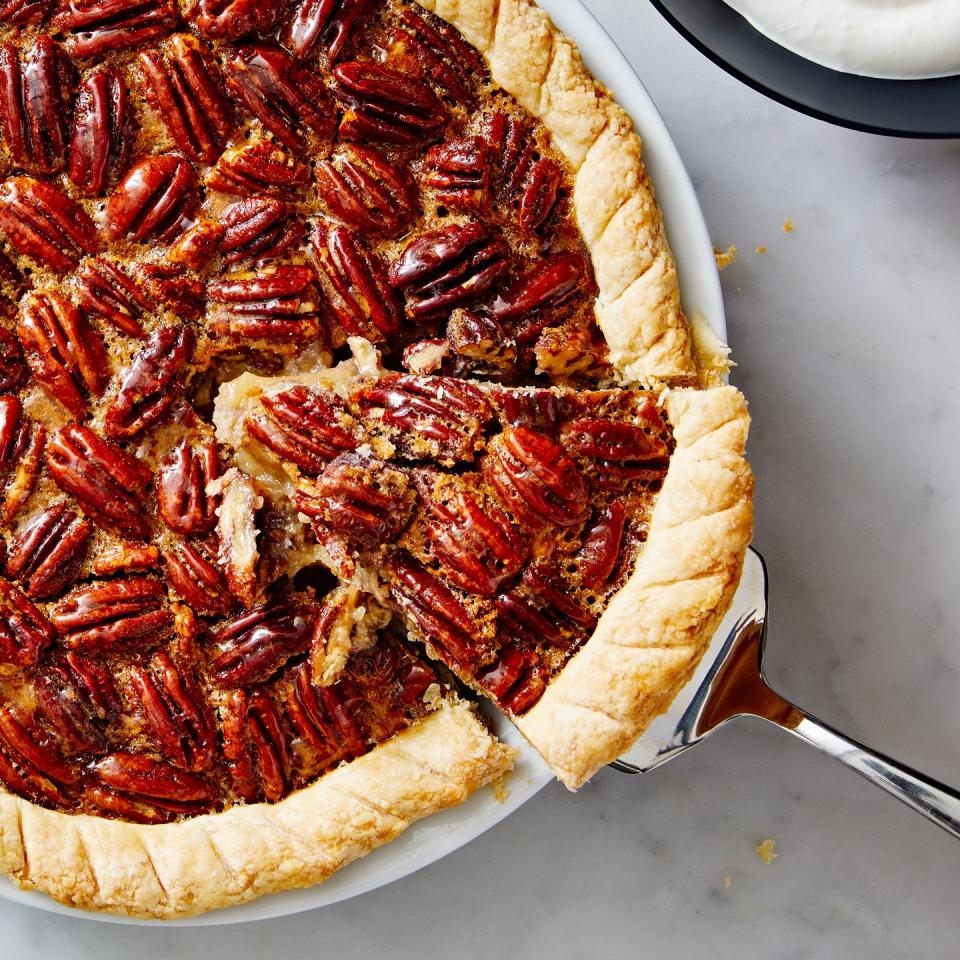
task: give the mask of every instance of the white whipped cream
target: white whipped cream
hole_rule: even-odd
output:
[[[960,0],[725,0],[758,30],[782,46],[805,58],[842,72],[892,79],[917,79],[960,74]]]

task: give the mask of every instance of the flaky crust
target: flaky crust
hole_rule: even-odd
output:
[[[145,826],[117,820],[55,812],[5,793],[0,794],[0,865],[22,888],[40,890],[68,905],[154,919],[182,917],[246,902],[268,893],[317,884],[343,866],[398,836],[415,820],[462,802],[473,792],[511,769],[515,751],[493,739],[467,704],[447,703],[397,736],[275,804],[238,805],[222,813],[200,816],[174,824]]]
[[[689,330],[680,306],[676,266],[643,161],[641,141],[629,117],[587,70],[574,43],[557,29],[547,15],[530,0],[416,0],[421,5],[454,25],[488,60],[494,80],[544,123],[575,172],[573,200],[579,226],[591,254],[599,290],[595,314],[610,350],[610,359],[625,381],[649,385],[692,381],[696,374]]]
[[[744,398],[735,388],[725,386],[703,391],[671,390],[664,403],[678,443],[652,517],[648,538],[632,576],[609,604],[591,638],[550,685],[539,702],[515,723],[568,787],[575,789],[598,769],[624,752],[655,717],[664,711],[693,672],[732,599],[752,532],[753,477],[744,456],[749,419]]]

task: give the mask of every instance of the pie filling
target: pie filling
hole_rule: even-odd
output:
[[[0,130],[3,140],[0,198],[0,519],[4,527],[0,604],[0,779],[10,791],[53,809],[154,823],[281,797],[380,744],[467,686],[516,716],[529,710],[591,631],[637,559],[674,443],[654,393],[617,389],[593,312],[596,283],[571,207],[571,173],[543,126],[491,83],[484,59],[445,22],[401,0],[280,3],[71,0],[9,4],[0,11]]]

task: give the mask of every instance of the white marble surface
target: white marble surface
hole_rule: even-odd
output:
[[[737,83],[686,45],[643,0],[587,0],[636,66],[669,124],[692,174],[716,245],[736,244],[741,254],[722,275],[739,382],[753,402],[751,453],[759,478],[758,543],[773,575],[769,673],[783,691],[836,725],[942,778],[960,785],[960,498],[960,398],[960,268],[957,261],[960,143],[894,141],[841,130],[791,112]],[[105,926],[0,903],[1,957],[77,960],[102,957],[246,960],[263,957],[521,957],[902,958],[955,957],[960,924],[960,845],[850,773],[774,730],[742,723],[642,781],[606,771],[575,797],[552,785],[498,828],[433,867],[363,898],[291,918],[238,927],[170,930]],[[780,857],[768,867],[753,854],[757,841],[776,837]],[[787,235],[780,225],[788,216],[797,228]]]

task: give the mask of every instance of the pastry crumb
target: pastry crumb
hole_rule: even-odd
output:
[[[507,772],[491,782],[491,789],[494,797],[497,802],[502,804],[506,802],[510,794],[509,788],[507,784],[511,773]]]
[[[760,245],[755,248],[755,252],[758,254],[764,254],[768,251],[765,245]]]
[[[730,245],[725,252],[714,246],[714,254],[718,270],[722,271],[736,260],[737,249],[735,245]]]
[[[771,864],[779,855],[776,849],[776,841],[771,838],[766,838],[756,846],[755,851],[757,857],[767,865]]]
[[[783,220],[783,231],[786,233],[790,233],[794,231],[794,223],[792,219],[788,217]]]
[[[732,876],[729,874],[723,875],[722,881],[723,887],[728,889],[732,886],[733,880]]]

